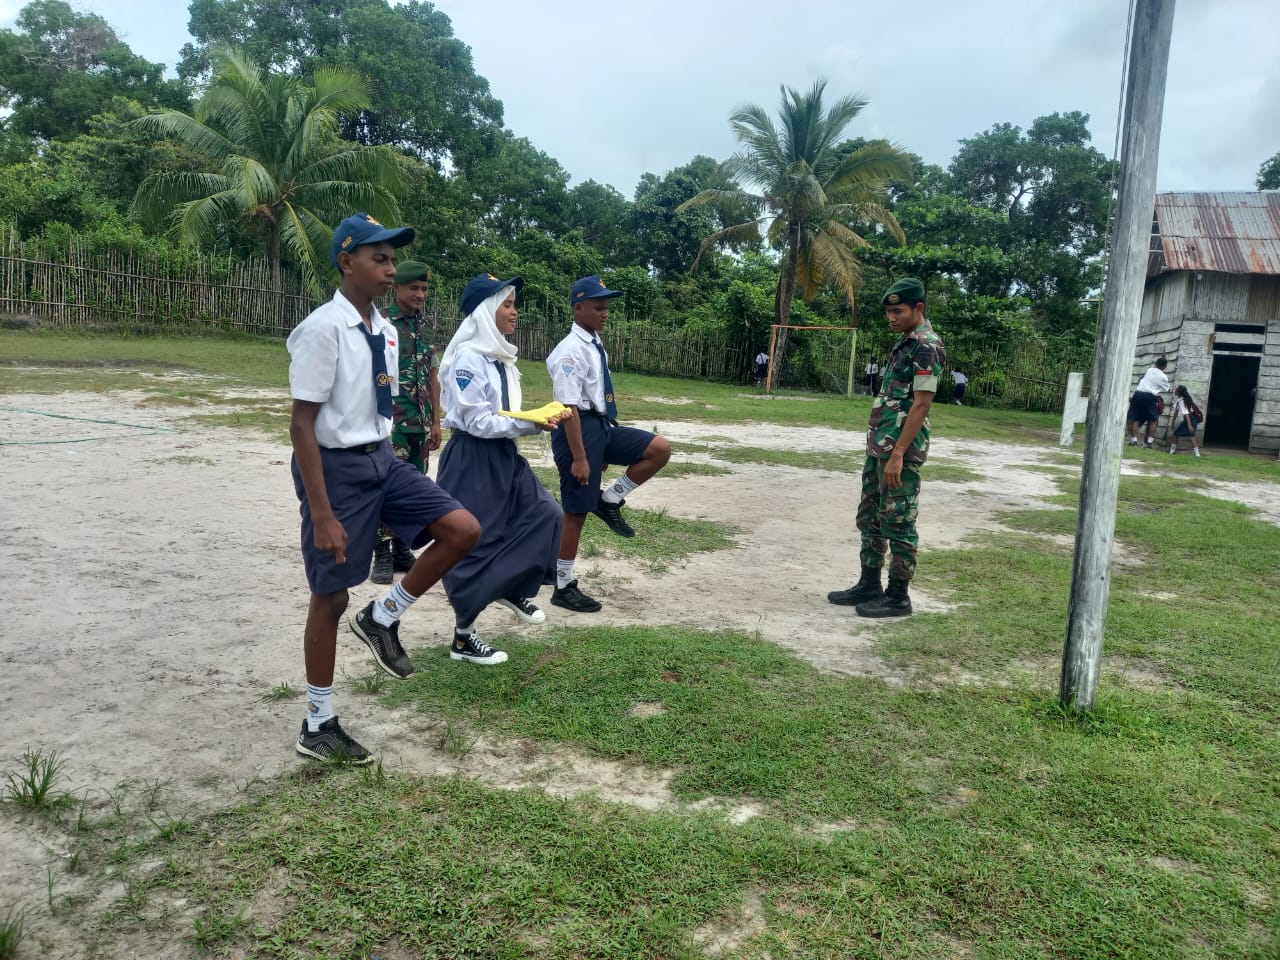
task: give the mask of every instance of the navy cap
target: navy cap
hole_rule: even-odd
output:
[[[622,296],[623,292],[608,289],[604,283],[598,275],[592,275],[580,279],[573,284],[570,297],[571,305],[588,299],[603,298],[610,298]]]
[[[353,252],[357,247],[370,244],[388,242],[397,248],[412,243],[416,232],[410,227],[386,228],[367,213],[361,212],[344,219],[336,228],[331,242],[330,261],[337,268],[338,256],[341,252]]]
[[[490,274],[479,274],[467,284],[462,293],[460,308],[464,317],[469,315],[488,298],[505,287],[512,286],[518,294],[524,284],[522,278],[516,277],[504,280]]]

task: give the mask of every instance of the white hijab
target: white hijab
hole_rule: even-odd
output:
[[[442,356],[439,375],[442,381],[450,378],[458,353],[464,349],[471,350],[505,365],[510,409],[518,412],[522,407],[522,394],[519,371],[516,362],[518,348],[505,339],[496,326],[496,310],[510,296],[515,293],[515,286],[508,285],[497,291],[480,304],[465,318],[446,348]]]

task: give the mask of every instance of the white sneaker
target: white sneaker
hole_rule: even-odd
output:
[[[505,598],[497,601],[498,605],[503,606],[515,613],[524,623],[539,625],[545,622],[545,613],[537,606],[528,599],[516,598]]]

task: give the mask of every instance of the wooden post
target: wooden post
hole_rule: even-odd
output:
[[[766,394],[772,393],[776,360],[776,354],[779,326],[775,323],[772,327],[770,351],[769,356],[769,363],[766,380]]]
[[[1163,103],[1175,0],[1136,0],[1126,85],[1117,210],[1098,332],[1093,381],[1094,395],[1088,409],[1086,443],[1067,624],[1059,694],[1060,705],[1073,709],[1091,709],[1095,703],[1106,619],[1125,414],[1140,318],[1152,221]]]

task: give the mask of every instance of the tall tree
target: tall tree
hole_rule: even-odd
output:
[[[883,142],[865,145],[842,156],[836,148],[846,130],[868,101],[855,95],[841,98],[824,111],[825,80],[818,80],[807,93],[783,86],[777,126],[763,107],[748,104],[732,114],[731,125],[743,149],[724,164],[725,171],[741,184],[756,186],[760,192],[705,190],[681,206],[681,210],[716,201],[739,200],[750,204],[757,214],[754,219],[717,231],[703,241],[699,257],[719,242],[750,240],[764,226],[768,243],[783,253],[775,299],[776,322],[785,323],[790,319],[793,296],[812,299],[825,281],[837,285],[852,305],[863,268],[854,250],[868,242],[849,225],[855,222],[879,223],[899,240],[905,239],[897,220],[886,205],[888,182],[910,178],[910,157]]]
[[[358,209],[391,221],[398,210],[391,189],[397,178],[397,157],[388,149],[340,142],[336,130],[340,116],[368,108],[368,92],[361,79],[341,69],[318,69],[310,86],[288,75],[266,73],[254,62],[235,50],[215,51],[213,80],[192,116],[174,110],[160,111],[134,121],[139,127],[166,135],[207,158],[219,172],[164,172],[149,179],[140,187],[134,207],[140,215],[167,219],[181,242],[207,242],[238,220],[249,219],[261,227],[267,254],[278,280],[283,253],[299,270],[316,291],[320,272],[328,270],[327,253],[334,223]]]
[[[236,46],[258,63],[302,78],[322,68],[344,68],[368,80],[370,104],[341,118],[342,137],[368,145],[387,144],[410,150],[428,162],[468,171],[475,160],[493,153],[502,131],[502,103],[491,95],[488,82],[475,72],[469,47],[454,36],[450,18],[432,4],[418,0],[392,5],[385,0],[192,0],[189,29],[196,42],[183,48],[179,74],[197,79],[209,75],[212,51],[225,43]]]
[[[1256,183],[1258,190],[1280,190],[1280,151],[1274,156],[1264,162],[1259,169]]]
[[[147,61],[133,53],[105,20],[95,14],[79,13],[63,0],[34,0],[19,11],[14,30],[0,30],[0,105],[13,110],[5,125],[14,134],[46,140],[68,140],[84,131],[89,118],[107,109],[112,97],[123,96],[151,107],[186,108],[190,103],[186,85],[163,77],[164,65]]]

